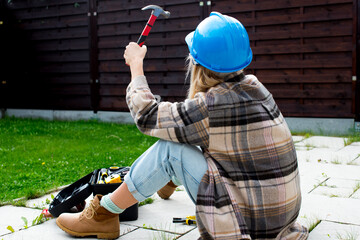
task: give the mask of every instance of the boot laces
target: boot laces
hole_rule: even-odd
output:
[[[95,213],[96,215],[95,206],[93,203],[93,200],[91,200],[89,206],[85,209],[84,210],[81,215],[86,217],[88,219],[94,218],[93,217]]]

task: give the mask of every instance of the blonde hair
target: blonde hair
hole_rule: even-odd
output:
[[[195,64],[195,62],[191,55],[189,55],[186,60],[187,64],[187,72],[186,77],[187,79],[190,75],[190,87],[188,91],[188,95],[187,98],[189,99],[193,99],[196,93],[201,92],[205,92],[209,89],[224,81],[222,77],[218,76],[212,71],[198,64]]]

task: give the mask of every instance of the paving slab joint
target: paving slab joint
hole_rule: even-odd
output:
[[[314,188],[309,191],[308,194],[309,194],[314,191],[314,190],[320,186],[322,186],[322,184],[324,184],[328,179],[329,181],[330,177],[327,177],[326,179],[322,181],[317,184],[314,184]]]
[[[353,226],[360,226],[360,224],[351,223],[347,222],[336,221],[332,220],[321,220],[325,222],[329,222],[333,223],[346,225]]]
[[[127,232],[122,234],[121,236],[124,236],[131,233],[132,232],[137,231],[135,230],[142,229],[140,227],[136,226],[137,227],[133,229],[128,231]],[[130,226],[134,226],[132,225],[127,225]],[[125,223],[124,225],[126,225]]]
[[[181,234],[180,235],[180,236],[175,239],[179,239],[183,237],[193,231],[197,231],[197,227],[195,227]]]
[[[357,182],[354,188],[353,189],[353,193],[348,197],[350,198],[354,195],[355,195],[357,191],[360,191],[360,182]]]

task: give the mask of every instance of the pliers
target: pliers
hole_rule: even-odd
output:
[[[173,218],[173,223],[184,223],[188,225],[196,224],[196,217],[194,216],[188,216],[185,218]]]

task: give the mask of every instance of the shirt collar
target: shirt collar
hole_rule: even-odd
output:
[[[224,77],[224,82],[239,82],[245,78],[245,75],[242,70],[228,74]]]

